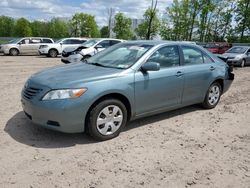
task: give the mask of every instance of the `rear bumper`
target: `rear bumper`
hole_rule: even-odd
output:
[[[229,72],[228,73],[228,77],[225,81],[224,79],[224,84],[223,93],[227,92],[232,84],[234,80],[235,75],[233,74],[235,73]]]

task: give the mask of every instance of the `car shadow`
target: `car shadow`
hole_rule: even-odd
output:
[[[12,118],[8,120],[4,129],[5,132],[9,134],[12,138],[18,142],[34,147],[41,148],[60,148],[71,147],[77,144],[89,144],[97,142],[95,141],[88,135],[82,133],[74,134],[68,134],[46,129],[38,126],[32,123],[25,115],[21,110],[20,112],[16,113]]]
[[[199,110],[205,110],[199,105],[191,105],[193,106],[189,106],[175,110],[170,111],[161,113],[159,114],[146,117],[142,118],[132,121],[125,127],[123,131],[128,131],[132,129],[147,125],[160,121],[171,118],[177,116],[182,115]]]
[[[21,110],[20,112],[16,113],[13,117],[9,119],[5,126],[4,131],[10,135],[13,139],[20,143],[34,147],[41,148],[61,148],[70,147],[74,146],[78,144],[90,144],[97,143],[97,141],[93,140],[89,135],[81,133],[74,134],[70,134],[58,132],[40,127],[32,123],[25,115]],[[157,115],[151,116],[144,118],[139,119],[128,123],[128,125],[124,128],[123,132],[126,131],[153,123],[166,119],[192,112],[198,110],[202,109],[197,105],[191,106],[176,110],[159,114]]]

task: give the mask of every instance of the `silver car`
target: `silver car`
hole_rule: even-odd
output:
[[[2,50],[5,55],[10,55],[14,56],[19,55],[38,55],[38,50],[41,44],[46,43],[54,43],[53,39],[49,38],[33,37],[26,37],[24,38],[20,38],[12,40],[5,44],[1,45],[1,52]]]
[[[250,65],[250,46],[234,46],[228,50],[222,55],[226,60],[229,65],[234,65],[244,67],[246,65]]]

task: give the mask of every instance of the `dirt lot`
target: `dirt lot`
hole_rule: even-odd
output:
[[[204,110],[197,106],[193,106],[136,121],[129,124],[119,137],[109,141],[98,143],[94,141],[89,137],[83,134],[63,134],[39,128],[31,123],[22,112],[20,101],[20,93],[26,79],[32,74],[39,70],[61,64],[59,59],[35,57],[10,57],[0,56],[0,84],[1,88],[0,95],[1,100],[0,115],[0,187],[108,187],[202,187],[231,187],[239,188],[250,187],[250,67],[235,69],[236,79],[229,92],[223,96],[219,105],[214,110]]]

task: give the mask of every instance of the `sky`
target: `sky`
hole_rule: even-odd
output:
[[[94,15],[99,26],[107,25],[107,20],[108,14],[107,12],[108,8],[114,8],[116,12],[123,12],[127,16],[131,18],[142,18],[144,11],[151,5],[151,0],[0,0],[0,15],[10,16],[16,18],[24,17],[30,20],[42,20],[47,21],[54,17],[70,17],[74,14],[78,12],[82,12]],[[172,0],[158,0],[158,8],[160,16],[164,12],[166,7],[172,3]]]

